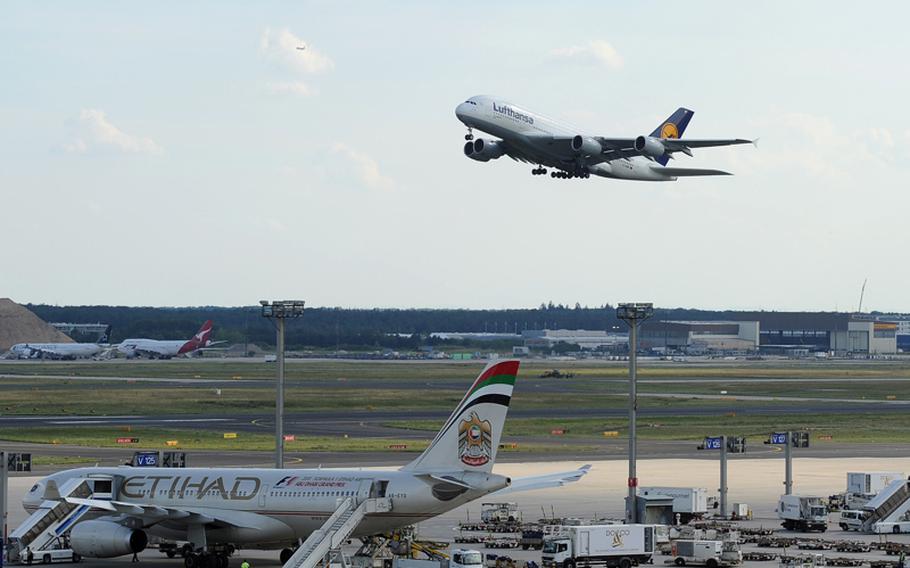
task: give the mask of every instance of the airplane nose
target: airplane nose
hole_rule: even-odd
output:
[[[463,120],[467,113],[467,109],[468,105],[467,103],[460,103],[455,110],[456,117],[461,120]]]

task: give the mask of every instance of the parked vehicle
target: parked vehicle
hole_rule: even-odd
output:
[[[557,535],[544,539],[542,558],[543,566],[549,568],[575,568],[579,563],[588,566],[601,566],[627,568],[651,561],[655,548],[654,525],[633,525],[613,524],[611,525],[591,525],[567,526]]]
[[[672,506],[673,513],[679,516],[680,523],[685,524],[691,520],[704,517],[709,509],[707,492],[706,488],[682,487],[641,487],[638,492],[643,496],[655,495],[668,497],[673,499]]]
[[[853,530],[854,531],[862,531],[864,521],[867,516],[866,511],[856,510],[843,510],[840,514],[840,518],[838,523],[841,529],[845,531]]]
[[[783,527],[788,530],[810,531],[817,530],[823,532],[827,530],[827,518],[828,510],[821,497],[790,495],[781,495],[778,505],[777,511]]]
[[[711,568],[726,567],[738,565],[743,562],[743,557],[737,541],[700,540],[678,540],[672,543],[672,555],[677,566],[693,565]]]

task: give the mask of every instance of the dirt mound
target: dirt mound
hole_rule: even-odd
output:
[[[29,310],[7,298],[0,298],[0,352],[7,351],[13,344],[27,342],[37,342],[70,343],[74,341],[63,333],[46,323]]]

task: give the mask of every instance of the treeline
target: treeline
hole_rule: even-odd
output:
[[[407,349],[429,344],[447,343],[427,337],[433,332],[484,332],[517,333],[527,329],[580,329],[618,331],[625,330],[625,325],[616,318],[615,308],[609,304],[597,307],[569,306],[550,302],[533,309],[479,310],[451,309],[377,309],[307,308],[303,317],[287,325],[287,343],[290,348],[299,349],[308,347],[349,349],[378,348]],[[54,306],[31,303],[28,308],[47,322],[102,323],[113,325],[111,342],[132,338],[178,339],[191,337],[206,319],[214,320],[214,338],[231,344],[248,343],[264,347],[275,346],[275,331],[271,322],[261,316],[259,307],[191,307],[169,308],[111,306]],[[710,320],[730,318],[730,312],[677,309],[656,309],[655,319],[702,319]],[[465,345],[490,345],[468,341]]]

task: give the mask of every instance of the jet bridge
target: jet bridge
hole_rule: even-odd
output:
[[[333,553],[340,554],[340,548],[360,523],[367,513],[377,513],[388,512],[392,510],[391,498],[371,498],[363,500],[358,504],[355,499],[349,497],[340,501],[337,509],[326,521],[320,529],[312,533],[299,547],[291,557],[284,565],[285,568],[314,568]]]
[[[879,523],[900,521],[910,510],[910,480],[903,479],[892,482],[863,506],[863,510],[869,513],[864,521],[862,529],[866,532],[876,532],[875,525]]]

